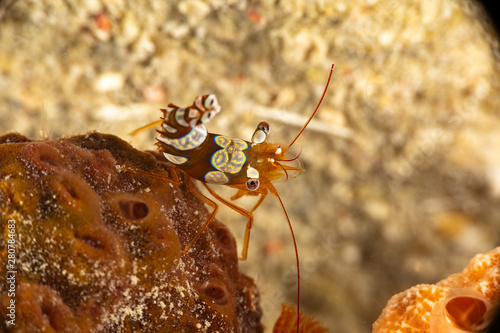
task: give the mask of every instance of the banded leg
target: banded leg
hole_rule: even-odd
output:
[[[213,207],[213,211],[209,217],[204,223],[197,233],[183,251],[181,255],[185,255],[188,252],[201,236],[208,226],[213,220],[218,210],[218,205],[212,200],[199,191],[192,183],[190,180],[192,178],[186,174],[186,181],[189,187],[193,194],[194,194],[205,203],[212,207]],[[203,181],[202,184],[206,184]]]
[[[247,256],[247,254],[249,243],[250,237],[250,233],[252,226],[253,222],[252,220],[252,225],[248,220],[245,230],[244,240],[242,254],[242,259],[243,257],[245,258],[240,260],[245,260]],[[260,197],[254,206],[250,211],[252,214],[252,219],[253,217],[253,213],[260,205],[263,202],[267,195],[267,191],[262,193]]]
[[[140,132],[145,130],[156,126],[161,125],[164,120],[163,119],[159,119],[161,120],[158,120],[148,124],[136,129],[133,131],[128,134],[130,135],[134,135]]]
[[[230,208],[234,210],[242,215],[248,219],[246,226],[243,245],[242,252],[242,256],[238,259],[242,260],[246,260],[248,252],[249,241],[250,237],[250,232],[253,225],[253,212],[258,208],[265,198],[267,194],[267,192],[262,193],[260,198],[251,210],[249,211],[230,202],[219,195],[209,187],[207,183],[202,183],[212,196]]]
[[[140,170],[130,168],[126,167],[124,167],[120,169],[124,171],[138,173],[144,175],[149,176],[167,181],[173,184],[174,185],[179,186],[181,183],[178,175],[176,171],[177,168],[173,167],[173,168],[169,170],[169,172],[172,178],[152,173]]]

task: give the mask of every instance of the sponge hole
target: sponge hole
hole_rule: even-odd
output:
[[[226,305],[229,300],[229,295],[227,289],[224,284],[220,281],[216,279],[212,279],[202,284],[199,288],[199,292],[211,299],[214,304],[221,305]]]
[[[149,213],[149,208],[147,204],[143,202],[139,201],[131,200],[121,200],[118,204],[123,214],[127,219],[134,220],[139,220],[145,218]]]

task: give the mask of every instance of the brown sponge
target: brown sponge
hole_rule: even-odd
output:
[[[17,134],[8,134],[0,138],[0,226],[2,233],[0,240],[0,332],[262,332],[258,292],[253,280],[239,272],[235,239],[221,222],[214,221],[191,250],[184,257],[180,254],[209,215],[204,205],[188,188],[184,181],[179,187],[159,178],[123,170],[124,166],[168,178],[172,166],[153,153],[139,152],[115,136],[96,133],[48,141],[33,141]],[[16,326],[8,324],[13,312]],[[9,259],[15,258],[15,265],[8,267]],[[7,309],[14,298],[15,310]],[[10,293],[13,280],[15,286],[14,295]],[[8,280],[9,274],[16,277]]]

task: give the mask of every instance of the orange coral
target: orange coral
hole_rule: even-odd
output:
[[[476,255],[462,272],[453,275],[433,285],[418,285],[392,297],[378,319],[373,326],[373,333],[397,332],[406,333],[419,332],[423,333],[452,332],[482,332],[490,322],[500,300],[500,246],[489,253]]]
[[[33,141],[15,134],[0,137],[0,264],[0,276],[7,277],[8,239],[15,238],[15,296],[9,296],[10,281],[0,278],[0,332],[262,332],[258,292],[253,280],[239,272],[235,239],[222,223],[214,221],[187,255],[181,257],[181,252],[196,233],[208,215],[203,203],[190,192],[185,184],[177,187],[161,179],[120,170],[124,166],[160,175],[168,176],[169,164],[157,161],[152,154],[137,151],[115,136],[94,133],[86,135],[49,141]],[[8,325],[8,305],[15,299],[15,326]]]
[[[274,326],[273,333],[293,333],[297,332],[297,314],[296,307],[289,304],[282,304],[282,311]],[[329,331],[318,322],[316,322],[312,316],[308,315],[304,315],[303,311],[300,312],[300,320],[299,333],[325,333]]]

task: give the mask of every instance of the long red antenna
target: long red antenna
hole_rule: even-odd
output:
[[[297,323],[296,321],[297,329],[297,333],[299,333],[300,308],[300,279],[299,258],[298,251],[295,237],[292,225],[288,216],[287,212],[283,203],[277,191],[276,192],[275,194],[278,199],[281,205],[288,223],[289,228],[291,233],[295,253],[297,270]]]
[[[334,68],[335,64],[332,64],[331,70],[323,93],[314,111],[307,121],[289,145],[288,148],[292,146],[308,125],[318,110],[320,105],[321,105],[323,99],[326,94],[327,89],[329,85],[331,77],[333,73]]]

